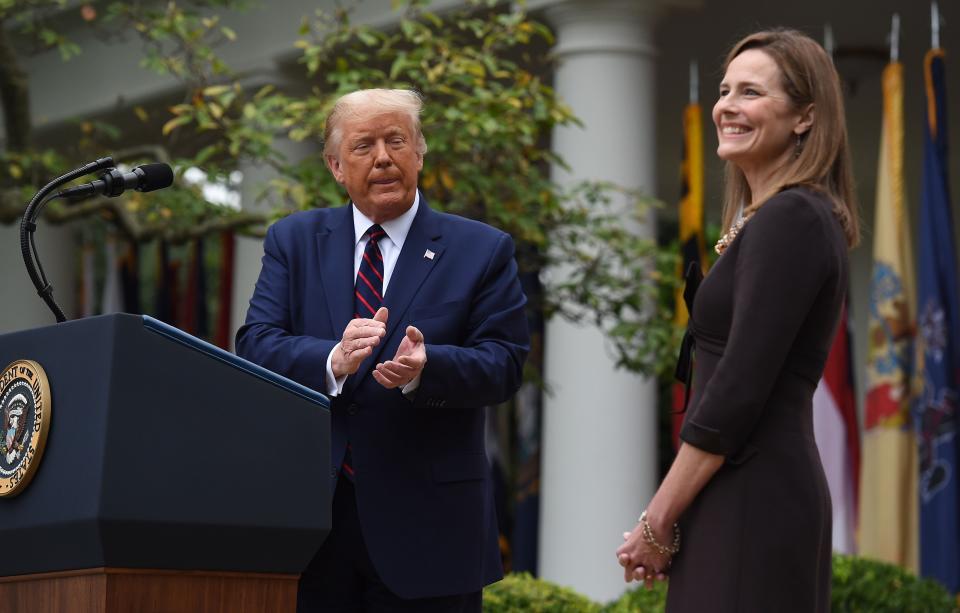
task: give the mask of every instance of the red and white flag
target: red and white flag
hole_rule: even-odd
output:
[[[859,433],[852,375],[846,307],[844,307],[839,328],[830,351],[824,372],[813,398],[813,413],[815,437],[828,483],[833,506],[833,550],[843,553],[856,553],[856,531],[860,453]]]

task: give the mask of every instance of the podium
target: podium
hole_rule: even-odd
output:
[[[31,481],[14,497],[0,497],[0,611],[16,613],[295,612],[297,580],[330,529],[329,401],[320,394],[150,318],[121,314],[84,319],[0,336],[0,369],[18,360],[31,360],[42,366],[50,385],[44,417],[49,420],[48,436]]]

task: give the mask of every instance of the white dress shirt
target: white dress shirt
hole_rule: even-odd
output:
[[[379,240],[378,244],[383,260],[383,296],[386,297],[389,283],[404,243],[411,227],[419,206],[419,191],[417,191],[412,206],[398,217],[380,224],[386,235]],[[366,235],[367,230],[375,223],[362,213],[351,203],[355,236],[354,261],[354,280],[356,281],[365,248],[369,239]],[[332,355],[341,348],[338,342],[331,351],[326,362],[327,384],[327,393],[330,397],[340,395],[348,374],[336,379],[332,370]],[[419,386],[420,375],[406,384],[401,391],[405,394],[412,392]]]

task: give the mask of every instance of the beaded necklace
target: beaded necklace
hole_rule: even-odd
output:
[[[715,250],[718,255],[722,254],[734,240],[750,216],[751,215],[740,217],[722,237],[717,242],[715,246]]]

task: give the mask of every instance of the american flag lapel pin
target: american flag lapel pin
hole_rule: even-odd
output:
[[[424,258],[431,260],[433,260],[435,256],[435,252],[429,249],[427,249],[424,254]]]

